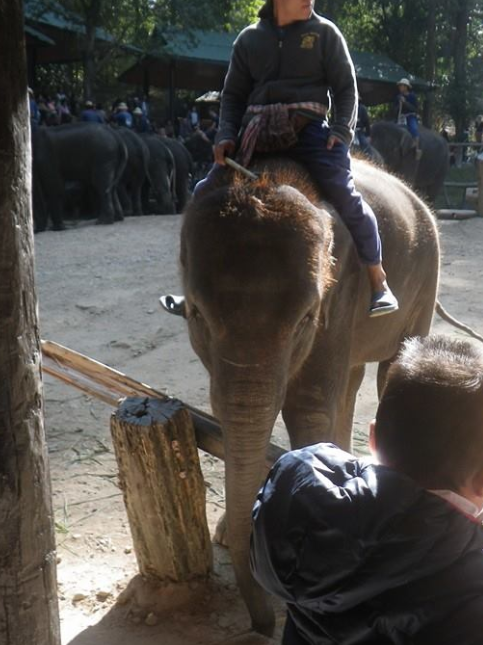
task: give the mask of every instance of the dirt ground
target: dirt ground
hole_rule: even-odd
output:
[[[208,644],[247,629],[248,620],[236,591],[228,553],[220,547],[215,547],[215,573],[210,588],[200,590],[203,599],[168,616],[146,615],[114,602],[136,573],[136,564],[122,497],[117,485],[116,465],[109,433],[110,408],[47,376],[45,380],[45,414],[52,476],[59,564],[58,569],[63,645],[162,645]],[[73,348],[200,408],[209,410],[207,375],[189,345],[184,321],[162,312],[157,301],[161,293],[179,293],[177,262],[180,220],[177,216],[133,218],[109,228],[83,222],[63,232],[46,232],[36,237],[36,267],[42,337]],[[440,298],[455,316],[483,331],[483,304],[481,281],[483,274],[483,218],[460,222],[440,223],[443,252]],[[211,456],[200,455],[206,483],[208,518],[212,531],[224,507],[223,464]],[[359,394],[355,422],[355,449],[360,452],[366,451],[366,428],[377,406],[372,365]],[[462,338],[462,334],[436,318],[433,330]],[[283,425],[278,423],[273,441],[287,447]],[[283,623],[283,610],[277,612],[279,629]]]

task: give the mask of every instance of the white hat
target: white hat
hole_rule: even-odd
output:
[[[413,87],[412,86],[410,81],[406,78],[403,78],[398,81],[397,85],[405,85],[409,88]]]
[[[136,107],[133,112],[134,115],[142,115],[143,113],[142,109],[140,107]]]
[[[127,110],[128,108],[127,104],[124,102],[118,103],[117,110]]]

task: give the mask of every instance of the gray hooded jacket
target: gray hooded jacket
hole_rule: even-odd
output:
[[[269,0],[259,12],[259,22],[244,29],[235,41],[229,68],[222,93],[220,127],[216,140],[236,140],[241,126],[246,109],[250,105],[262,105],[279,103],[316,102],[330,107],[330,89],[334,100],[335,115],[331,128],[333,133],[350,146],[357,119],[357,88],[354,67],[344,37],[334,24],[313,12],[308,20],[293,23],[282,30],[278,29],[273,19],[273,7]]]

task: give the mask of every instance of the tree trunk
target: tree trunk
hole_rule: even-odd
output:
[[[119,471],[120,484],[123,492],[135,550],[140,572],[143,576],[165,582],[186,582],[193,579],[206,577],[211,570],[212,554],[210,538],[206,518],[205,488],[198,457],[195,433],[189,412],[179,401],[132,397],[125,399],[111,419],[111,430]]]
[[[0,165],[0,528],[0,645],[60,645],[60,634],[56,593],[56,558],[47,452],[44,437],[40,367],[40,350],[34,278],[33,232],[30,199],[30,150],[25,51],[21,0],[0,0]]]
[[[462,141],[467,125],[467,96],[468,92],[467,81],[467,55],[468,27],[469,19],[473,6],[474,0],[459,0],[455,18],[455,35],[453,52],[454,72],[454,78],[452,90],[451,105],[451,112],[455,123],[457,140]]]
[[[101,6],[102,0],[90,0],[90,4],[86,7],[85,20],[85,32],[84,65],[84,100],[89,100],[93,99],[96,87],[97,66],[96,55],[96,30],[99,26],[101,11]]]
[[[428,6],[427,36],[426,49],[425,78],[432,86],[435,82],[436,70],[436,12],[437,8],[436,4],[436,0],[428,0]],[[433,119],[434,95],[434,90],[426,94],[423,110],[423,123],[426,127],[431,128]]]

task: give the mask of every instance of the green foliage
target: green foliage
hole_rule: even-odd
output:
[[[450,115],[460,132],[467,121],[483,111],[483,0],[316,0],[316,10],[336,21],[346,37],[351,49],[386,54],[413,74],[433,81],[437,87],[434,104],[434,118],[440,123]],[[153,26],[176,26],[189,31],[195,29],[226,30],[235,31],[254,21],[264,0],[41,0],[46,5],[61,6],[69,15],[76,14],[82,26],[101,28],[114,37],[111,48],[94,42],[86,49],[93,62],[90,70],[95,69],[97,78],[103,81],[103,73],[114,73],[120,44],[132,44],[146,51]],[[434,40],[431,39],[431,7],[435,13]]]

